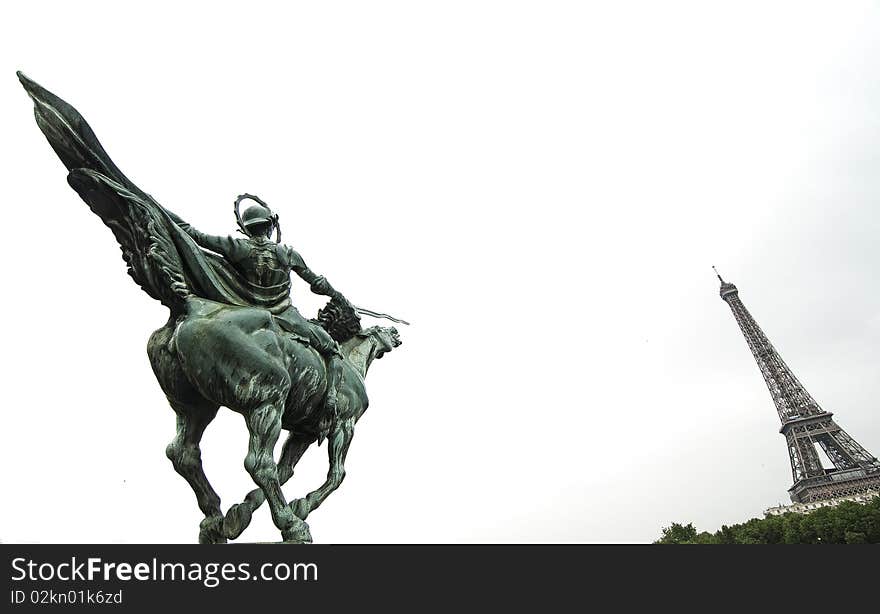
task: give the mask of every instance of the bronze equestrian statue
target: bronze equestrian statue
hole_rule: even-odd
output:
[[[18,72],[21,83],[34,102],[36,122],[69,172],[68,183],[112,231],[121,247],[130,276],[148,294],[170,309],[169,320],[151,335],[147,348],[152,370],[176,415],[177,431],[166,452],[176,471],[191,485],[203,515],[199,535],[200,543],[221,543],[238,537],[250,523],[252,513],[266,500],[284,541],[304,543],[312,541],[306,519],[340,484],[345,476],[344,463],[355,425],[369,405],[363,381],[371,362],[400,345],[397,329],[377,326],[362,329],[359,314],[393,318],[354,306],[322,277],[311,271],[297,252],[280,243],[280,220],[260,198],[245,193],[236,200],[234,209],[243,237],[216,237],[199,232],[138,188],[115,166],[84,119],[72,106]],[[219,498],[203,471],[199,440],[222,405],[244,416],[250,438],[244,465],[258,487],[223,514]],[[309,445],[328,439],[329,470],[325,483],[304,497],[288,502],[281,489]],[[303,318],[290,299],[290,271],[307,281],[313,292],[331,298],[313,321]],[[279,462],[274,461],[273,450],[282,429],[289,431]],[[256,203],[240,213],[243,199]]]

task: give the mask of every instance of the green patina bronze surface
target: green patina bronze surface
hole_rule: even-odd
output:
[[[386,316],[355,307],[323,277],[312,272],[295,250],[282,244],[279,219],[261,199],[247,193],[236,198],[234,210],[242,237],[204,235],[133,184],[113,163],[84,119],[72,106],[18,72],[21,83],[34,102],[36,122],[67,169],[69,184],[112,231],[121,247],[130,276],[148,294],[170,309],[169,320],[150,337],[147,348],[152,369],[177,418],[177,432],[165,450],[176,471],[190,483],[204,517],[200,525],[199,542],[218,543],[237,538],[250,523],[252,513],[268,499],[273,521],[287,542],[311,542],[306,518],[341,484],[345,474],[344,463],[355,425],[369,406],[363,380],[373,360],[400,345],[397,329],[377,326],[362,329],[359,314]],[[250,437],[244,465],[258,487],[223,514],[219,497],[204,474],[199,441],[222,405],[244,416]],[[325,483],[305,496],[288,502],[281,489],[309,445],[328,439],[329,470]],[[291,271],[309,283],[313,292],[330,298],[315,319],[305,319],[293,305],[290,296]],[[289,432],[277,463],[272,452],[282,429]],[[243,201],[253,203],[242,212]]]

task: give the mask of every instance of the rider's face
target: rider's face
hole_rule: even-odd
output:
[[[270,223],[256,223],[248,226],[248,231],[254,236],[259,236],[270,237],[274,226]]]

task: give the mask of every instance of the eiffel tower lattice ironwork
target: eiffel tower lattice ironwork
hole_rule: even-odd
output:
[[[793,483],[789,493],[793,503],[808,503],[849,496],[880,489],[880,462],[834,422],[831,412],[824,411],[787,366],[740,299],[735,285],[724,281],[716,272],[721,283],[720,296],[729,305],[755,359],[768,387],[782,424],[780,431],[786,438],[790,459]],[[817,450],[817,443],[835,468],[824,468]]]

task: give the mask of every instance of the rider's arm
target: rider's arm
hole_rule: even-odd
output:
[[[201,246],[223,255],[229,258],[235,253],[238,240],[230,236],[218,236],[205,234],[196,229],[172,212],[165,209],[168,216],[197,243]]]
[[[300,255],[291,248],[286,248],[287,254],[288,262],[294,272],[301,278],[309,284],[312,292],[321,295],[342,300],[344,297],[330,285],[326,278],[315,273],[307,266]]]

